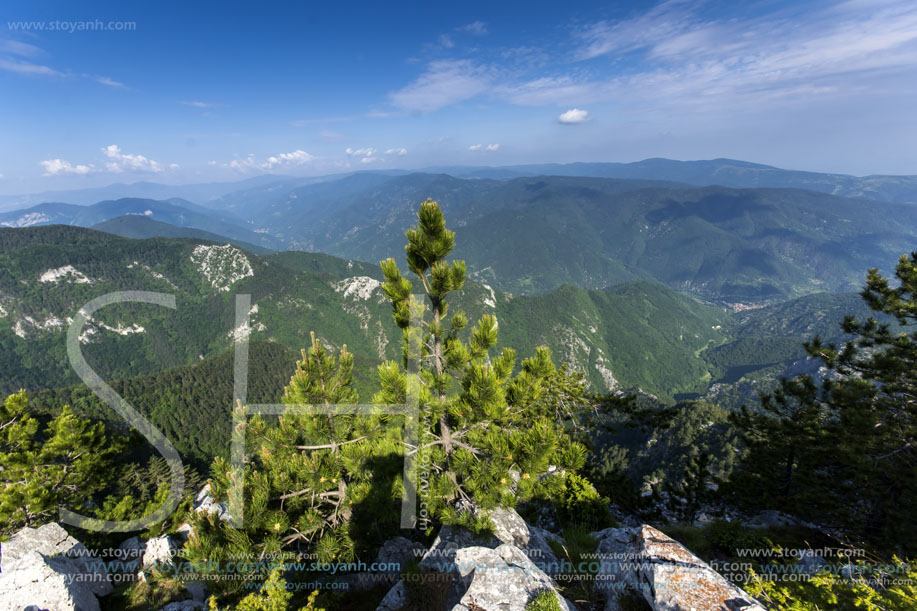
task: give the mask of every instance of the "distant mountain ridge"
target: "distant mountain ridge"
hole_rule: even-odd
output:
[[[462,234],[455,256],[466,259],[473,277],[510,293],[543,294],[570,282],[587,289],[599,289],[635,280],[649,280],[725,303],[769,303],[813,292],[857,290],[865,270],[873,266],[888,268],[917,242],[917,206],[847,198],[801,189],[698,187],[664,181],[566,176],[540,176],[507,180],[457,178],[448,174],[412,174],[394,177],[355,175],[316,188],[311,186],[273,195],[267,206],[255,209],[248,220],[295,248],[372,262],[402,251],[404,228],[413,224],[417,203],[429,197],[437,200]]]
[[[365,172],[354,172],[312,177],[297,177],[267,174],[236,181],[173,185],[142,181],[131,184],[118,183],[102,187],[68,190],[61,190],[19,195],[0,195],[0,211],[54,201],[88,206],[99,201],[129,197],[155,199],[180,198],[219,208],[228,203],[241,200],[263,186],[275,192],[288,192],[306,185],[333,182],[351,176],[369,174],[393,177],[413,173],[449,174],[459,178],[479,178],[501,180],[544,175],[656,180],[685,183],[697,186],[723,186],[737,188],[802,188],[847,197],[859,197],[899,203],[917,203],[917,175],[856,175],[785,169],[759,163],[723,158],[681,161],[663,158],[650,158],[633,162],[585,162],[532,164],[497,166],[430,166],[412,170],[400,169]]]
[[[220,243],[229,243],[256,254],[266,254],[273,251],[266,248],[192,227],[181,227],[154,220],[146,216],[132,214],[128,214],[105,221],[92,226],[91,228],[97,230],[127,238],[142,239],[157,237],[176,238],[191,238]]]
[[[182,199],[156,200],[137,198],[124,198],[118,200],[102,201],[87,207],[63,203],[44,203],[26,209],[0,213],[0,227],[26,227],[57,224],[91,227],[110,220],[127,215],[140,216],[179,227],[190,227],[275,250],[281,243],[267,235],[257,233],[246,226],[247,222],[229,213],[214,211]]]
[[[469,168],[455,167],[430,168],[425,171],[450,173],[458,177],[508,178],[543,175],[599,177],[608,178],[658,180],[681,182],[697,186],[722,186],[736,188],[794,188],[811,190],[846,197],[873,199],[879,201],[917,204],[917,175],[879,175],[857,176],[845,174],[791,170],[745,161],[721,158],[709,160],[681,161],[662,158],[650,158],[640,161],[626,163],[596,162],[552,163]]]

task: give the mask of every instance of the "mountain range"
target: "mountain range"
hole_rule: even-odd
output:
[[[865,270],[874,266],[888,272],[900,254],[910,250],[917,239],[917,206],[832,195],[803,189],[704,187],[657,180],[556,176],[502,179],[457,177],[446,174],[390,174],[358,173],[305,184],[285,182],[251,186],[209,202],[215,209],[180,200],[121,199],[85,206],[46,203],[28,209],[0,214],[0,225],[13,227],[57,223],[89,227],[108,222],[102,229],[133,237],[181,235],[139,220],[113,219],[130,215],[210,233],[196,235],[207,240],[219,235],[245,249],[298,250],[327,253],[347,259],[376,261],[402,252],[404,229],[412,224],[417,203],[428,197],[438,200],[461,234],[455,255],[466,260],[473,278],[509,293],[535,295],[553,291],[568,282],[585,289],[601,289],[632,281],[649,281],[685,291],[712,302],[741,307],[770,304],[814,292],[857,291]]]

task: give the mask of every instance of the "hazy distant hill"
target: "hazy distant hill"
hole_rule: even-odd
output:
[[[239,181],[202,183],[182,185],[170,185],[145,181],[128,184],[120,183],[99,187],[69,190],[49,191],[31,194],[13,195],[0,195],[0,210],[6,210],[49,202],[63,202],[79,205],[89,205],[100,201],[127,198],[140,198],[161,200],[179,198],[204,203],[231,192],[262,184],[280,181],[290,177],[275,175],[262,175]]]
[[[62,203],[45,203],[26,209],[0,213],[0,227],[26,227],[57,224],[91,227],[103,222],[127,215],[136,215],[180,227],[190,227],[268,248],[280,246],[278,240],[247,228],[245,221],[228,213],[206,209],[186,200],[174,199],[164,201],[133,198],[126,198],[117,200],[99,202],[88,207]]]
[[[180,227],[139,215],[124,215],[95,225],[90,228],[127,238],[140,239],[155,237],[184,238],[194,238],[219,243],[230,243],[250,252],[258,254],[267,254],[272,250],[202,230],[190,227]]]
[[[584,288],[602,288],[634,280],[651,280],[726,303],[770,302],[815,292],[857,290],[866,269],[875,266],[889,270],[901,253],[910,251],[917,242],[917,206],[845,198],[799,189],[735,189],[720,187],[692,187],[660,181],[573,177],[539,177],[508,180],[462,179],[444,174],[413,174],[395,177],[354,176],[281,198],[249,219],[296,248],[374,262],[403,250],[403,230],[414,222],[417,203],[428,197],[436,198],[461,234],[456,255],[467,260],[474,277],[511,293],[540,294],[572,282]]]
[[[631,163],[594,163],[538,164],[492,168],[454,168],[437,170],[464,177],[510,178],[520,176],[553,175],[676,181],[699,186],[717,185],[738,188],[795,188],[812,190],[845,197],[854,197],[901,203],[917,203],[917,176],[876,175],[859,177],[851,175],[790,170],[744,161],[728,159],[681,161],[659,158],[653,158]]]

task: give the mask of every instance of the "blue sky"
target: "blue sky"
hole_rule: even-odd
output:
[[[497,165],[534,162],[630,161],[657,156],[684,159],[730,157],[793,168],[854,173],[917,173],[917,5],[911,0],[824,2],[554,2],[290,3],[286,6],[248,3],[45,2],[6,0],[0,12],[0,194],[149,180],[176,183],[239,179],[263,173],[307,175],[363,169],[459,164]]]

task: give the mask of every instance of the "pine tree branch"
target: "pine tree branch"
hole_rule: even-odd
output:
[[[337,450],[341,446],[362,441],[368,438],[368,434],[354,439],[342,442],[333,442],[329,444],[306,446],[290,446],[300,450],[308,450],[308,451],[329,449],[333,452]]]

